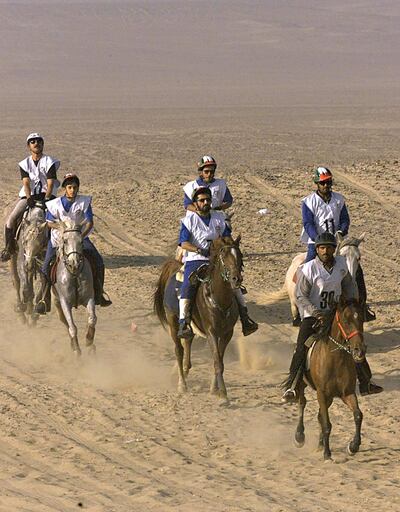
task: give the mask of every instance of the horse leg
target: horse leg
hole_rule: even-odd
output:
[[[26,308],[21,299],[20,292],[21,288],[21,284],[17,268],[16,256],[14,254],[10,260],[10,264],[9,264],[12,281],[14,288],[16,292],[16,300],[15,311],[18,315],[22,323],[26,323],[26,319],[24,313]]]
[[[333,399],[331,397],[327,397],[319,390],[317,390],[317,394],[319,405],[319,411],[318,418],[320,422],[322,435],[323,444],[324,452],[324,460],[327,461],[331,460],[331,453],[329,444],[329,440],[332,426],[329,419],[329,415],[328,410],[331,404]]]
[[[178,319],[174,316],[173,318],[168,317],[169,329],[171,337],[175,344],[175,353],[177,362],[178,370],[178,392],[183,393],[187,392],[187,387],[183,365],[184,349],[180,339],[177,335],[179,327]]]
[[[183,363],[183,370],[185,378],[187,377],[192,366],[191,361],[191,349],[193,338],[189,339],[182,339],[183,346],[184,350]]]
[[[214,364],[214,374],[211,381],[210,389],[210,393],[219,395],[222,399],[227,399],[227,393],[223,377],[224,368],[223,359],[223,354],[225,350],[227,343],[222,342],[212,335],[208,337],[210,347],[212,352]]]
[[[88,317],[88,324],[86,336],[86,346],[90,348],[90,353],[95,353],[95,347],[94,343],[95,329],[97,318],[95,312],[95,303],[94,298],[90,298],[87,305]]]
[[[296,447],[302,447],[305,441],[304,428],[304,412],[307,401],[305,397],[304,391],[306,386],[305,386],[304,382],[300,382],[298,385],[299,398],[298,405],[299,419],[295,435],[295,443]]]
[[[357,398],[355,394],[353,394],[342,397],[343,402],[352,410],[355,424],[356,428],[355,433],[353,439],[349,443],[347,447],[347,452],[349,455],[353,455],[358,452],[361,442],[361,428],[363,417],[362,412],[359,407]]]
[[[73,320],[72,313],[72,309],[71,305],[67,303],[64,297],[60,297],[60,303],[62,310],[64,316],[66,320],[71,343],[71,348],[75,355],[80,356],[81,354],[81,350],[79,346],[77,334],[77,328]]]
[[[54,298],[54,304],[56,308],[60,321],[65,325],[67,329],[69,329],[69,325],[65,317],[60,303],[58,299]]]

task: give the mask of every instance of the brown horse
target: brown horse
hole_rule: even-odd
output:
[[[208,340],[213,357],[214,365],[214,373],[211,383],[210,392],[218,395],[222,398],[227,399],[227,394],[223,376],[224,368],[223,360],[226,347],[231,339],[238,316],[238,309],[233,290],[239,288],[242,281],[241,271],[243,266],[242,255],[239,247],[240,237],[233,241],[230,237],[224,237],[213,241],[211,245],[210,263],[204,275],[200,279],[196,297],[193,301],[192,316],[192,324],[197,331]],[[187,391],[186,378],[191,367],[191,346],[193,338],[189,339],[179,339],[177,333],[179,328],[177,302],[175,309],[166,304],[166,292],[174,287],[175,275],[181,264],[175,260],[168,260],[162,267],[156,290],[154,294],[154,311],[164,328],[168,325],[170,334],[174,342],[178,368],[178,391],[183,392]]]
[[[315,336],[319,339],[312,351],[310,359],[309,370],[305,372],[305,382],[299,382],[299,420],[295,435],[295,442],[298,447],[303,446],[305,440],[303,419],[306,402],[304,390],[308,382],[316,391],[319,405],[318,419],[321,427],[318,449],[324,450],[324,460],[331,460],[331,453],[329,443],[331,428],[328,411],[334,397],[339,397],[352,410],[356,429],[354,436],[347,446],[347,451],[351,456],[358,451],[361,443],[361,427],[363,415],[359,407],[356,395],[356,383],[357,377],[355,364],[364,361],[366,350],[363,337],[363,317],[359,305],[353,301],[349,302],[340,301],[336,309],[329,334],[325,337]]]

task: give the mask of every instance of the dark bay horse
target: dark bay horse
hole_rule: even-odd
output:
[[[231,339],[238,316],[238,309],[233,290],[239,288],[242,281],[241,273],[243,265],[242,254],[239,247],[240,237],[233,241],[230,237],[223,237],[213,241],[211,245],[210,263],[199,285],[196,296],[193,302],[192,317],[192,324],[195,330],[207,338],[212,353],[214,364],[214,373],[211,381],[210,392],[218,395],[224,399],[228,399],[223,376],[224,368],[223,360],[226,347]],[[187,391],[186,378],[191,367],[191,346],[193,338],[187,340],[178,338],[177,333],[179,328],[177,307],[173,309],[166,304],[166,292],[181,264],[175,260],[168,260],[162,267],[154,297],[153,307],[155,313],[164,327],[168,326],[170,334],[175,344],[175,351],[178,367],[178,391],[183,392]]]
[[[40,267],[46,251],[48,233],[47,224],[45,220],[45,206],[41,201],[37,201],[33,207],[27,209],[23,216],[19,229],[16,253],[12,255],[10,262],[10,266],[13,284],[16,291],[17,301],[15,309],[23,322],[35,326],[38,316],[34,311],[34,302],[38,302],[40,298],[40,286],[37,286],[39,282],[44,279],[40,271]]]
[[[338,397],[350,408],[353,413],[355,425],[355,433],[353,439],[348,443],[347,451],[351,456],[358,451],[361,443],[361,427],[363,415],[359,407],[356,392],[356,386],[357,376],[355,363],[359,363],[364,360],[366,349],[363,336],[363,315],[357,302],[345,302],[341,300],[335,310],[330,332],[327,336],[316,336],[318,340],[313,349],[310,358],[309,370],[305,372],[305,381],[299,383],[299,420],[295,435],[295,442],[298,447],[303,446],[305,438],[303,417],[306,404],[304,390],[308,382],[316,390],[319,406],[318,418],[321,428],[318,448],[324,450],[324,460],[331,460],[331,453],[329,443],[331,428],[328,410],[334,398]]]

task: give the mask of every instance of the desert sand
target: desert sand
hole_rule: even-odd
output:
[[[400,510],[399,436],[400,400],[399,200],[400,184],[399,144],[400,140],[398,9],[396,1],[320,2],[234,2],[94,1],[82,2],[2,0],[1,95],[2,186],[1,211],[5,217],[20,188],[17,162],[26,156],[25,136],[35,130],[45,135],[45,152],[62,160],[59,176],[75,171],[81,177],[81,193],[94,195],[95,231],[93,238],[106,263],[106,288],[114,304],[98,311],[95,358],[83,351],[80,361],[71,356],[68,336],[53,310],[33,330],[21,324],[13,310],[15,299],[7,264],[0,263],[0,511],[39,512],[85,510],[96,512],[154,511],[253,512]],[[299,240],[301,228],[300,199],[313,190],[312,171],[316,165],[328,165],[334,174],[334,189],[345,195],[351,218],[351,234],[367,233],[361,248],[370,304],[378,320],[365,326],[368,355],[375,381],[386,388],[382,395],[359,398],[364,418],[361,450],[352,458],[345,451],[354,428],[351,412],[338,400],[331,407],[333,463],[325,464],[316,449],[318,438],[316,393],[307,390],[306,445],[300,450],[293,443],[298,408],[281,404],[279,385],[287,371],[297,332],[291,325],[289,303],[281,286],[292,257],[304,249]],[[226,178],[234,198],[233,234],[242,234],[248,307],[260,326],[258,332],[244,339],[238,325],[225,357],[225,377],[230,403],[224,406],[208,393],[212,364],[208,346],[202,338],[195,341],[188,394],[178,395],[173,343],[152,313],[152,295],[161,263],[174,252],[183,210],[182,185],[196,176],[196,160],[209,152],[218,160],[217,176]],[[82,308],[76,314],[82,348],[86,315]]]

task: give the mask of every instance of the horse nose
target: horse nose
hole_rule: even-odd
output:
[[[232,281],[235,286],[238,287],[239,287],[242,281],[242,279],[240,275],[233,275],[232,277]]]

